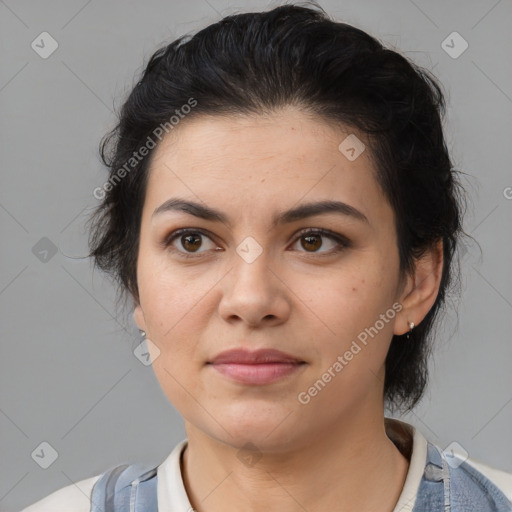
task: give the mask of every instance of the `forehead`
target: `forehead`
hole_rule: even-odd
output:
[[[337,157],[343,154],[339,147],[347,137],[351,140],[363,142],[365,137],[360,133],[355,134],[351,129],[334,126],[317,117],[290,107],[271,114],[264,115],[198,116],[182,121],[161,142],[156,149],[151,168],[157,167],[160,160],[178,160],[189,165],[192,171],[196,165],[215,167],[216,159],[223,156],[223,160],[227,165],[234,157],[241,162],[262,162],[257,171],[265,171],[265,158],[269,166],[274,162],[323,161],[328,153],[334,153]],[[370,166],[370,151],[365,149],[358,158],[353,161],[352,167],[359,167],[364,160],[366,166]]]
[[[268,115],[230,116],[199,116],[183,121],[163,139],[154,152],[150,166],[145,208],[155,208],[172,196],[186,196],[221,209],[244,208],[260,215],[264,212],[274,213],[277,205],[291,205],[302,200],[326,199],[341,200],[368,212],[368,217],[386,214],[389,206],[377,182],[372,156],[364,136],[349,129],[328,124],[323,120],[291,108]]]

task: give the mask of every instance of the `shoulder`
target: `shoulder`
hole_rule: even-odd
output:
[[[480,461],[467,457],[467,453],[463,456],[452,449],[449,453],[442,450],[438,447],[429,443],[429,457],[425,472],[425,478],[432,482],[443,481],[448,475],[449,488],[448,495],[445,481],[445,500],[449,497],[450,503],[455,506],[455,510],[464,510],[468,509],[495,512],[512,512],[512,474],[488,465]]]
[[[445,479],[446,471],[449,471],[449,491],[445,486],[441,493],[447,499],[446,493],[449,492],[449,499],[462,510],[498,510],[502,512],[512,512],[512,473],[488,465],[476,459],[464,457],[453,450],[449,453],[426,439],[415,426],[395,419],[386,418],[386,431],[393,441],[410,461],[409,470],[402,494],[396,510],[410,510],[407,504],[412,502],[425,503],[432,499],[432,494],[435,487],[432,483],[441,482]]]
[[[512,473],[492,467],[482,462],[470,458],[465,461],[471,469],[475,471],[481,475],[495,486],[506,496],[508,500],[512,502]],[[468,469],[466,465],[466,470]]]
[[[90,499],[92,491],[94,485],[101,475],[97,475],[80,481],[57,490],[44,498],[34,503],[20,512],[90,512],[91,507],[91,503]]]

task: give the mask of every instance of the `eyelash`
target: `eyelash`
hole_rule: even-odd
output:
[[[306,228],[298,233],[292,244],[293,245],[302,238],[308,235],[321,235],[338,243],[338,247],[326,253],[304,252],[307,254],[312,254],[321,257],[332,256],[351,246],[351,242],[346,237],[322,228]],[[171,247],[172,243],[179,237],[189,234],[199,234],[205,236],[211,240],[211,235],[200,229],[182,228],[173,232],[162,241],[161,246],[166,249],[177,253],[186,258],[198,258],[202,253],[190,253],[181,251]]]

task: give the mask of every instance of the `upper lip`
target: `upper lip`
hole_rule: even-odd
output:
[[[211,364],[252,364],[275,363],[298,363],[305,362],[298,358],[289,354],[273,349],[261,349],[252,351],[247,349],[240,348],[236,348],[221,352],[212,359],[207,362]]]

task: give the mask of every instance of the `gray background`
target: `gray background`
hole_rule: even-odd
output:
[[[96,202],[92,191],[106,179],[97,155],[98,140],[115,122],[112,110],[132,87],[135,75],[161,43],[204,26],[236,11],[264,10],[277,4],[260,1],[191,0],[185,1],[26,1],[0,0],[1,65],[0,70],[0,153],[1,157],[0,216],[1,395],[0,414],[1,446],[0,511],[16,511],[57,489],[126,461],[158,464],[184,435],[181,418],[164,396],[152,372],[133,355],[139,336],[132,319],[116,313],[113,286],[83,258],[88,246],[83,222]],[[456,167],[469,174],[464,183],[472,199],[465,226],[482,247],[470,246],[463,259],[463,298],[458,315],[448,314],[444,328],[439,331],[430,389],[421,406],[405,418],[443,448],[455,439],[476,459],[512,472],[512,344],[509,339],[512,326],[512,247],[510,224],[512,208],[511,172],[512,74],[510,65],[512,6],[509,1],[378,1],[321,1],[325,10],[339,20],[354,24],[401,50],[414,61],[434,71],[446,87],[448,104],[447,138]],[[43,60],[30,46],[42,31],[48,31],[60,46],[51,56]],[[58,459],[47,469],[40,468],[30,455],[45,440],[58,452]],[[467,50],[455,60],[440,45],[455,30],[470,44]]]

